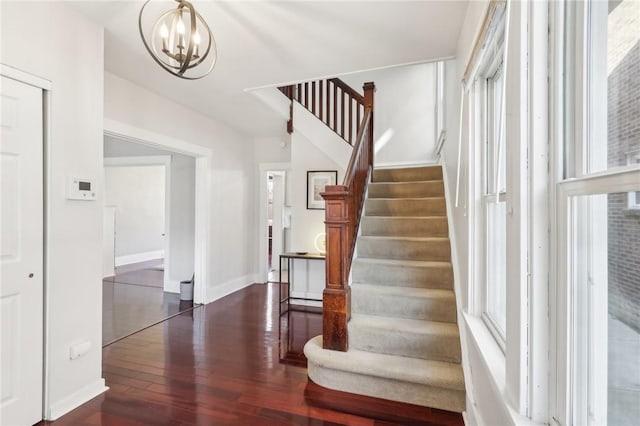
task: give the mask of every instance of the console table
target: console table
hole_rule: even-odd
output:
[[[308,260],[316,260],[325,261],[327,255],[320,253],[312,253],[290,252],[280,254],[279,261],[279,313],[281,316],[283,312],[282,308],[282,304],[286,302],[287,306],[287,312],[289,309],[291,299],[310,301],[322,301],[322,299],[316,299],[296,297],[291,297],[291,280],[293,260],[297,259]],[[283,260],[286,260],[287,270],[287,283],[286,281],[287,288],[286,297],[282,298],[282,270]]]

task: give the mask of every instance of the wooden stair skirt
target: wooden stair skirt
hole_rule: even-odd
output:
[[[441,166],[374,170],[367,197],[351,270],[352,284],[345,287],[345,294],[350,294],[351,317],[347,327],[348,344],[345,351],[329,350],[321,335],[307,342],[304,350],[308,363],[308,375],[313,384],[337,391],[458,413],[464,411],[466,399],[459,336],[442,174]]]

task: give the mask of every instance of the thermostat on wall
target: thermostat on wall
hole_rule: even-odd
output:
[[[95,183],[93,179],[86,179],[82,178],[68,177],[67,180],[67,199],[76,200],[81,200],[92,201],[96,200]]]

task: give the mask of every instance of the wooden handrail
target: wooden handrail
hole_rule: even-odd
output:
[[[293,102],[297,102],[304,107],[344,140],[351,145],[355,144],[354,133],[357,139],[357,132],[361,123],[360,118],[363,114],[365,107],[365,97],[337,77],[324,80],[320,80],[279,87],[278,89]],[[287,130],[292,134],[293,128],[293,108],[291,107],[289,120],[287,124]]]
[[[351,292],[348,280],[355,248],[361,214],[364,204],[366,191],[373,167],[373,97],[376,86],[372,83],[365,83],[363,100],[364,108],[363,119],[358,128],[356,141],[342,185],[326,186],[322,196],[325,200],[326,258],[326,284],[323,294],[323,348],[341,351],[348,351],[348,322],[351,316]]]

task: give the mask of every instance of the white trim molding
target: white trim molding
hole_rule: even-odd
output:
[[[115,266],[117,267],[130,264],[148,261],[158,259],[164,258],[164,250],[155,250],[157,251],[152,251],[120,256],[115,257]]]
[[[206,304],[213,302],[219,299],[242,289],[256,283],[258,278],[256,274],[249,274],[228,281],[224,283],[215,284],[213,290],[213,294],[207,296]]]
[[[62,416],[99,395],[110,389],[105,384],[105,379],[100,379],[95,382],[88,385],[74,392],[57,402],[51,404],[45,414],[45,420],[55,421]]]
[[[23,71],[5,64],[0,63],[0,75],[44,90],[49,91],[52,89],[52,85],[51,81],[34,75]]]
[[[207,303],[209,298],[207,294],[207,284],[212,276],[211,263],[208,258],[210,249],[211,240],[210,236],[212,227],[210,199],[211,195],[210,171],[213,155],[213,150],[202,146],[154,132],[111,119],[104,118],[104,134],[128,141],[166,150],[180,154],[195,157],[195,191],[196,195],[195,210],[194,272],[196,277],[194,289],[194,303]]]

